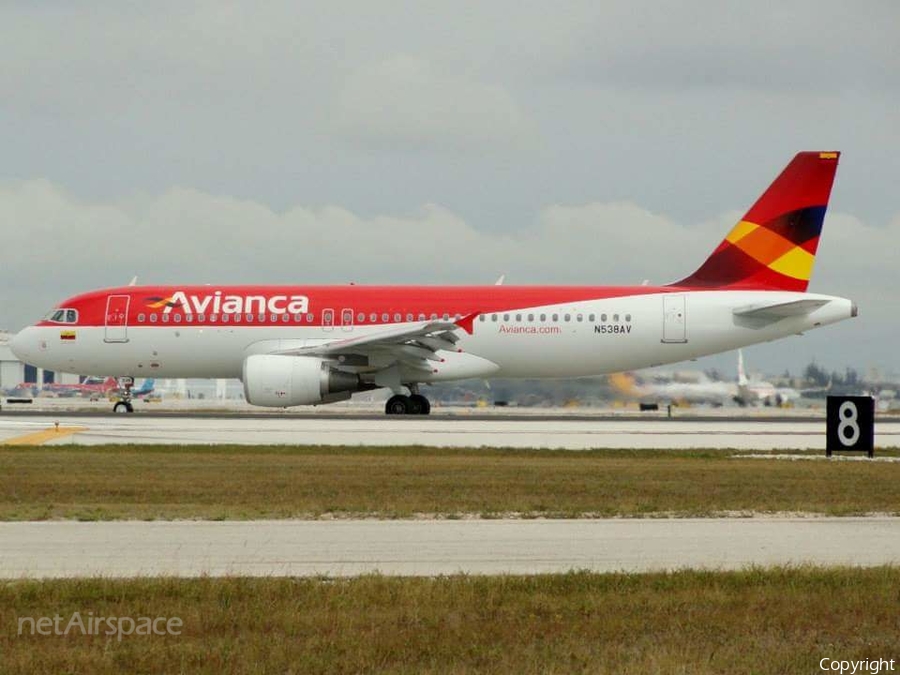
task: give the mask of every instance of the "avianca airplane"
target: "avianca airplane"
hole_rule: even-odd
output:
[[[468,378],[590,376],[671,363],[785,337],[858,315],[856,305],[845,298],[806,293],[839,156],[838,152],[799,152],[695,273],[666,286],[462,286],[440,287],[360,286],[131,286],[94,291],[70,298],[12,339],[11,348],[21,360],[47,369],[84,374],[115,374],[122,377],[127,394],[115,410],[131,411],[127,384],[133,377],[242,378],[247,401],[254,405],[276,407],[323,404],[347,399],[355,392],[388,387],[394,394],[386,403],[386,414],[429,414],[430,404],[419,388],[423,384]]]

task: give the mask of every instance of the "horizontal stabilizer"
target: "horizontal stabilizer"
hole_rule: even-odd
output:
[[[756,304],[734,310],[734,316],[747,318],[770,319],[774,320],[794,316],[806,315],[827,304],[830,300],[816,299],[803,299],[799,300],[778,303]]]

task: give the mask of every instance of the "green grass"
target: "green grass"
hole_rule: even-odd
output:
[[[438,673],[815,673],[822,657],[841,659],[900,658],[900,571],[896,568],[850,569],[783,568],[734,572],[685,572],[638,575],[577,573],[528,577],[391,578],[371,576],[347,580],[299,579],[176,579],[19,581],[0,584],[0,672],[6,673]],[[180,617],[184,624],[182,636],[125,636],[120,643],[111,637],[17,635],[17,618],[61,615],[66,620],[75,612],[97,616]]]
[[[348,517],[413,517],[419,515],[499,517],[505,515],[571,517],[598,516],[718,515],[727,512],[805,512],[834,515],[900,512],[900,463],[781,461],[741,458],[738,453],[723,451],[604,450],[600,451],[459,450],[426,448],[362,448],[203,446],[128,446],[3,448],[0,452],[0,520],[74,519],[224,519]]]

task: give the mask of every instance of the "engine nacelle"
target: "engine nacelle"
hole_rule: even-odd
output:
[[[324,403],[347,399],[351,392],[360,389],[360,381],[358,375],[334,369],[320,358],[300,356],[272,355],[251,355],[245,359],[243,366],[243,381],[245,397],[249,403],[260,406],[279,407]]]

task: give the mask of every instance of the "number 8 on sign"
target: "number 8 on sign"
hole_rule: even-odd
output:
[[[843,446],[850,447],[855,446],[859,440],[860,434],[860,429],[858,423],[858,412],[856,404],[852,401],[844,401],[840,406],[838,415],[840,419],[838,427],[838,437]]]
[[[869,396],[828,396],[826,406],[826,456],[830,456],[833,451],[866,451],[869,457],[874,457],[874,399]]]

